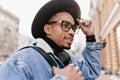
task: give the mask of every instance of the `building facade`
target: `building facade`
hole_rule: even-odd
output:
[[[92,18],[95,23],[96,29],[96,37],[98,41],[106,41],[107,43],[106,47],[105,49],[101,51],[101,59],[102,61],[101,66],[103,70],[104,68],[107,73],[113,73],[117,74],[117,73],[120,69],[120,0],[90,0],[90,13],[89,13],[91,18]]]
[[[3,61],[7,58],[13,53],[15,53],[13,52],[17,49],[18,43],[18,31],[19,27],[18,29],[19,25],[19,20],[17,16],[16,18],[16,16],[12,14],[8,11],[4,9],[0,6],[0,61]]]

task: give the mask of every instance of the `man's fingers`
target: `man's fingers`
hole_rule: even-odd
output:
[[[82,26],[80,27],[85,26],[86,26],[86,27],[91,25],[92,21],[91,23],[91,19],[77,19],[78,23]]]
[[[73,68],[78,72],[80,71],[79,67],[76,66],[76,67]]]

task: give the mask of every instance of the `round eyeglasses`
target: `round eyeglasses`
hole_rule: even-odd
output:
[[[47,23],[47,24],[51,24],[58,23],[61,25],[61,29],[66,32],[67,32],[72,28],[73,31],[76,32],[76,30],[80,28],[79,25],[73,25],[68,21],[61,20],[57,21],[52,21]]]

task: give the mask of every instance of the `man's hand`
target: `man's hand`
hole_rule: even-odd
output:
[[[57,67],[53,66],[53,74],[55,75],[59,74],[67,77],[68,79],[69,80],[84,80],[84,77],[83,77],[81,72],[78,67],[74,67],[74,65],[73,64],[69,64],[69,65],[62,69],[58,69]]]
[[[77,20],[79,24],[81,29],[86,36],[94,35],[95,29],[95,27],[92,20],[88,19],[84,20],[81,20],[77,19]]]

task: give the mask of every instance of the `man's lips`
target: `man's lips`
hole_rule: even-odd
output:
[[[73,41],[73,38],[67,38],[68,40]]]
[[[71,37],[65,37],[65,39],[69,41],[71,44],[73,42],[73,38]]]

